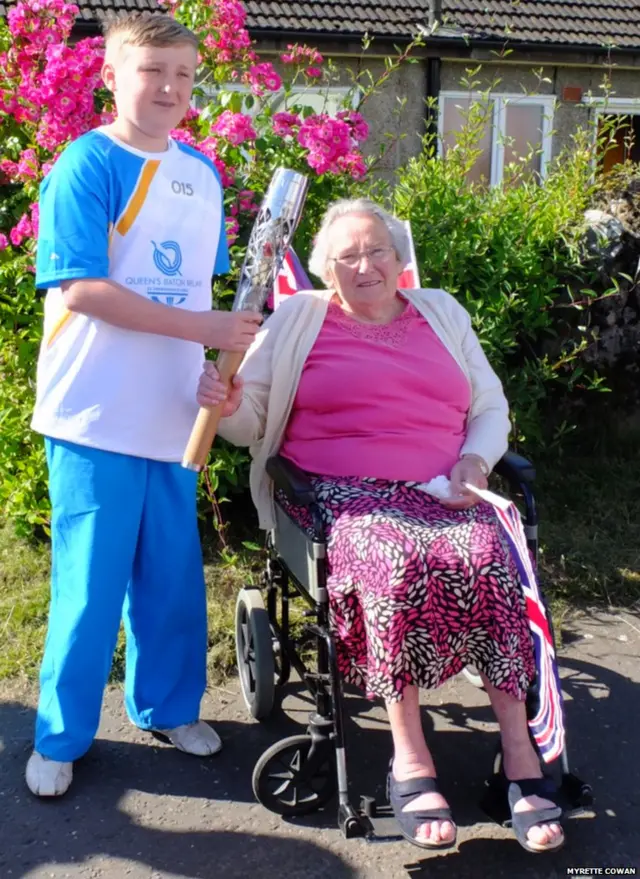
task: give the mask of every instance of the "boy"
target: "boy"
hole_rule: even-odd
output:
[[[36,796],[61,796],[71,784],[73,762],[88,750],[95,735],[121,616],[127,635],[125,703],[131,721],[142,728],[159,733],[182,751],[202,756],[217,753],[222,743],[212,728],[197,718],[205,685],[207,635],[204,579],[196,515],[196,475],[179,465],[196,413],[195,394],[205,346],[244,352],[254,338],[260,319],[254,315],[211,311],[211,275],[229,270],[221,186],[215,168],[206,157],[168,137],[187,111],[197,65],[197,37],[169,16],[145,13],[115,20],[107,29],[103,80],[114,96],[118,116],[112,124],[84,135],[66,149],[42,185],[36,273],[37,286],[48,288],[33,427],[45,436],[52,510],[52,594],[37,716],[35,749],[27,765],[26,782]]]

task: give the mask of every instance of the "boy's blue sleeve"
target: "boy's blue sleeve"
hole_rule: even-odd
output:
[[[108,278],[109,221],[108,172],[105,153],[90,146],[83,137],[67,148],[43,182],[40,193],[39,229],[36,258],[36,286],[40,288],[58,286],[62,281],[84,278]]]
[[[221,224],[218,242],[216,257],[213,271],[214,275],[219,275],[228,273],[230,269],[230,261],[226,233],[226,229],[224,209],[224,205],[222,202],[221,217]]]

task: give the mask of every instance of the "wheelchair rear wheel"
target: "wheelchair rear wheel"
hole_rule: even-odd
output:
[[[256,588],[244,588],[239,593],[236,605],[235,632],[237,662],[243,698],[253,717],[259,720],[267,718],[273,709],[275,692],[275,665],[272,634],[269,620],[260,591]]]
[[[283,816],[301,816],[318,810],[334,796],[337,786],[334,748],[329,739],[314,741],[310,735],[295,735],[276,743],[265,751],[255,766],[252,778],[253,791],[257,800],[270,811]]]

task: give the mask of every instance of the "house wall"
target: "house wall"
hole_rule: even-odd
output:
[[[563,100],[564,87],[571,86],[582,88],[583,96],[603,96],[604,77],[609,77],[612,97],[633,98],[640,95],[640,57],[635,68],[628,60],[609,67],[596,57],[574,53],[563,57],[562,62],[554,65],[533,55],[521,55],[516,63],[497,62],[491,58],[443,58],[441,68],[441,90],[463,90],[472,70],[475,90],[483,91],[491,88],[498,92],[554,95],[557,101],[553,122],[552,158],[557,157],[579,127],[588,125],[593,116],[593,108],[584,102],[577,103]],[[375,167],[385,176],[392,177],[395,170],[420,150],[422,136],[425,132],[427,81],[427,63],[424,57],[418,63],[405,65],[393,73],[377,92],[367,99],[362,111],[370,126],[370,138],[364,149],[368,154],[377,156],[381,148],[386,151]],[[337,73],[336,84],[351,85],[353,76],[368,71],[373,80],[378,79],[385,71],[384,56],[364,56],[361,51],[343,51],[332,45],[319,45],[320,50],[335,66]],[[270,54],[267,46],[259,46],[260,54]],[[394,50],[390,47],[389,56],[393,58]]]
[[[606,77],[610,79],[610,96],[618,98],[635,98],[640,96],[640,68],[622,69],[618,66],[607,67],[603,64],[588,64],[587,59],[576,56],[559,64],[528,66],[527,62],[508,64],[466,60],[443,60],[441,75],[441,90],[465,90],[464,80],[473,65],[475,89],[482,91],[491,88],[497,92],[554,95],[557,100],[553,123],[552,156],[556,157],[564,147],[570,144],[572,135],[581,127],[587,126],[593,117],[593,108],[583,101],[578,103],[563,100],[563,90],[569,86],[582,88],[583,99],[589,96],[602,97],[606,94],[603,88]],[[480,71],[474,72],[478,64],[482,64]]]
[[[366,145],[366,152],[372,155],[378,155],[381,148],[387,150],[377,166],[379,171],[389,174],[421,150],[421,138],[425,132],[425,117],[427,85],[426,64],[420,63],[405,65],[393,73],[380,89],[365,102],[362,112],[370,126],[370,137]],[[361,67],[366,67],[376,80],[384,73],[384,61],[380,59],[363,62]]]
[[[370,136],[364,147],[364,152],[373,156],[378,156],[384,151],[376,166],[378,171],[390,176],[397,168],[420,150],[422,136],[425,132],[425,101],[427,85],[426,63],[422,60],[415,64],[406,64],[389,75],[385,82],[365,101],[362,112],[370,127]],[[379,80],[385,72],[385,57],[393,58],[398,54],[391,45],[387,54],[383,55],[380,46],[375,53],[363,54],[362,47],[357,43],[338,48],[334,43],[325,44],[317,41],[316,46],[325,58],[325,66],[330,64],[336,69],[331,85],[350,87],[358,76],[363,87]],[[260,41],[256,47],[261,58],[269,59],[282,74],[283,67],[278,55],[285,50],[285,45],[270,41]]]

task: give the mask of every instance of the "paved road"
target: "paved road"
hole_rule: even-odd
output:
[[[124,879],[222,879],[384,877],[424,876],[463,879],[552,879],[569,875],[571,867],[640,869],[640,614],[620,613],[581,615],[569,625],[561,662],[572,748],[572,769],[592,783],[597,797],[595,813],[569,822],[565,849],[557,855],[531,856],[518,847],[507,830],[487,822],[477,805],[495,743],[495,729],[483,695],[459,677],[428,698],[424,714],[443,784],[459,824],[458,848],[445,855],[426,854],[402,841],[379,843],[343,839],[335,827],[335,806],[310,818],[289,823],[255,805],[250,788],[250,773],[257,757],[271,742],[302,729],[309,706],[297,693],[286,697],[283,714],[265,726],[249,721],[234,682],[207,695],[202,716],[215,722],[226,744],[222,755],[209,761],[189,757],[157,743],[127,723],[118,688],[107,692],[99,736],[88,756],[78,763],[73,789],[61,801],[41,802],[31,798],[23,784],[23,767],[30,750],[33,719],[33,693],[7,689],[0,694],[0,879]],[[391,742],[382,709],[350,695],[348,728],[350,781],[354,793],[380,795]]]

